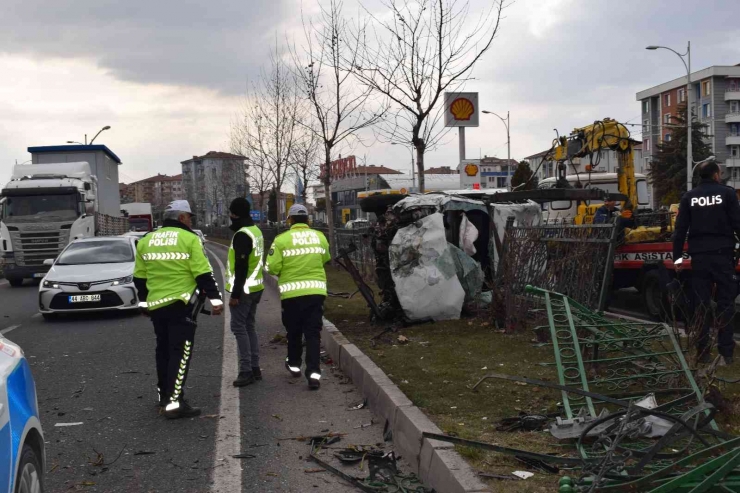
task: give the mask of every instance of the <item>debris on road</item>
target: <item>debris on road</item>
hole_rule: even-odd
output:
[[[348,410],[359,410],[364,408],[367,407],[368,403],[368,399],[364,398],[363,400],[356,404],[349,407]]]
[[[233,455],[232,454],[232,458],[241,459],[251,459],[256,458],[256,455],[244,453],[239,454]]]
[[[521,479],[525,480],[529,478],[534,476],[534,473],[533,473],[526,471],[513,471],[512,474],[520,478]]]
[[[61,422],[59,423],[55,423],[54,427],[66,427],[82,425],[85,423],[81,422],[75,422],[65,423]]]

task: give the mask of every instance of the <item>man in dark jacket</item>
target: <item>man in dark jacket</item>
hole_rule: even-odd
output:
[[[734,302],[737,295],[734,254],[735,234],[740,234],[740,206],[734,190],[721,184],[719,166],[714,162],[706,162],[699,167],[701,182],[699,186],[684,195],[680,203],[678,216],[676,222],[673,249],[673,260],[679,271],[683,262],[683,247],[688,231],[688,252],[691,257],[691,284],[694,296],[695,319],[701,324],[701,332],[696,345],[700,362],[711,361],[709,344],[712,321],[708,316],[712,294],[712,286],[716,285],[717,312],[715,317],[718,328],[718,350],[726,365],[732,363],[734,347],[733,332],[730,324],[734,310]]]
[[[259,364],[259,344],[255,326],[256,311],[263,292],[264,241],[262,233],[252,220],[250,204],[245,198],[240,197],[233,200],[230,206],[231,229],[234,233],[228,254],[226,292],[230,292],[231,329],[236,338],[239,356],[239,367],[237,379],[232,384],[237,387],[245,386],[263,378]]]
[[[611,223],[613,218],[618,212],[616,208],[616,202],[611,198],[607,198],[602,206],[595,212],[593,223],[596,224],[606,224]]]

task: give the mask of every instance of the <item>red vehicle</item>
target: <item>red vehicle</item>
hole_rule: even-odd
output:
[[[129,203],[121,205],[121,210],[126,213],[129,220],[130,231],[141,232],[148,232],[153,230],[153,217],[151,204],[147,203]]]
[[[677,276],[672,253],[673,243],[669,241],[662,242],[653,242],[625,244],[618,247],[615,254],[613,266],[613,289],[619,289],[633,287],[637,288],[640,293],[645,309],[650,316],[657,319],[664,319],[669,315],[667,311],[668,303],[668,292],[666,285]],[[682,282],[690,282],[691,276],[691,258],[686,252],[689,246],[685,243],[680,278]],[[740,273],[740,266],[736,265],[736,272]]]

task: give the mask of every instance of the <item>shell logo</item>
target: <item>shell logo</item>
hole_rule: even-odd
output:
[[[451,103],[449,111],[453,116],[455,120],[460,121],[466,121],[470,119],[473,114],[475,110],[473,103],[469,99],[465,98],[457,98]]]
[[[474,164],[467,164],[464,168],[466,175],[472,177],[477,175],[478,173],[478,166]]]
[[[407,189],[405,188],[401,188],[400,191],[400,193],[405,195],[406,193],[407,195]]]

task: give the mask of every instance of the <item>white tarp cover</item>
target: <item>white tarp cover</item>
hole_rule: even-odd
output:
[[[465,297],[465,293],[457,275],[456,265],[446,239],[442,213],[434,213],[398,230],[392,241],[389,252],[391,270],[397,296],[407,318],[413,321],[429,319],[438,320],[459,319]]]
[[[503,245],[505,234],[507,221],[509,217],[514,217],[514,226],[537,226],[541,224],[542,220],[542,214],[540,205],[532,201],[525,204],[517,204],[497,203],[491,205],[492,215],[491,215],[493,224],[498,234],[498,237]],[[499,253],[495,247],[495,243],[492,232],[489,247],[489,253],[494,253],[492,254],[494,268],[498,267]]]

